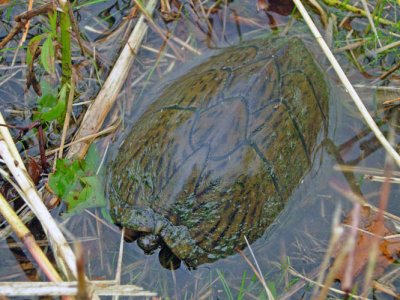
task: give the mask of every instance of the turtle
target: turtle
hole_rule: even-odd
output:
[[[272,36],[259,37],[235,46],[224,48],[166,85],[133,126],[110,165],[108,192],[111,216],[118,225],[127,228],[138,237],[138,245],[148,254],[160,248],[160,263],[166,267],[178,268],[182,261],[190,268],[195,268],[202,264],[210,263],[233,254],[246,246],[245,236],[250,244],[263,235],[283,209],[287,201],[304,176],[309,172],[320,136],[326,131],[329,100],[329,86],[322,70],[302,40],[297,37]]]

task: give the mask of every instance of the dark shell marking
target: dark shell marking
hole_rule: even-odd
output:
[[[113,217],[118,224],[145,234],[155,234],[160,236],[164,244],[180,259],[192,267],[224,257],[245,246],[244,235],[251,242],[259,238],[282,210],[286,201],[309,168],[318,135],[325,126],[328,109],[328,89],[323,73],[299,38],[283,38],[269,37],[248,42],[244,45],[228,48],[196,67],[169,85],[137,122],[126,139],[111,167],[112,172],[109,194]]]

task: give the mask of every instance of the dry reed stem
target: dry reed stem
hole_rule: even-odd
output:
[[[202,52],[199,50],[194,48],[185,41],[184,41],[179,38],[175,36],[171,36],[170,38],[178,44],[185,48],[190,52],[191,52],[196,55],[202,55]],[[165,33],[166,35],[166,32]]]
[[[364,206],[371,209],[372,211],[377,212],[379,211],[379,208],[370,204],[365,201],[365,199],[351,191],[344,190],[340,189],[337,185],[332,184],[332,187],[338,192],[345,198],[348,199],[353,202],[357,201],[358,202],[363,206]],[[385,211],[382,212],[385,218],[391,219],[395,221],[400,222],[400,217]],[[349,226],[347,225],[342,225],[345,226]]]
[[[317,10],[320,17],[322,23],[325,29],[328,25],[328,17],[326,13],[319,3],[315,0],[309,0],[309,2],[313,7],[316,11]]]
[[[364,175],[364,179],[371,181],[382,182],[384,182],[387,177],[390,183],[393,183],[400,184],[400,172],[392,172],[393,176],[394,175],[398,177],[388,177],[383,176],[383,171],[379,169],[354,166],[349,166],[341,164],[337,164],[332,167],[336,171],[345,172],[349,172],[358,173]]]
[[[374,289],[375,289],[387,294],[388,295],[393,297],[393,299],[398,299],[400,298],[399,294],[398,294],[390,287],[386,286],[383,284],[376,281],[374,281],[373,284]]]
[[[288,270],[293,276],[300,278],[314,285],[316,285],[322,288],[326,288],[325,287],[324,285],[313,280],[303,275],[291,267],[289,267]],[[359,299],[366,300],[370,300],[370,298],[368,298],[356,295],[351,293],[347,293],[338,289],[330,287],[326,287],[327,289],[328,290],[337,294],[342,295],[349,296],[353,298],[351,299]],[[325,300],[327,298],[323,299]]]
[[[349,43],[342,47],[337,48],[332,51],[335,53],[339,53],[345,51],[352,50],[358,48],[366,43],[367,41],[363,39],[363,40],[357,42],[351,43]]]
[[[359,88],[368,89],[372,89],[378,91],[385,91],[394,92],[398,92],[400,91],[400,87],[394,86],[380,86],[368,84],[369,85],[361,84],[354,84],[354,87]]]
[[[400,184],[400,178],[392,177],[388,178],[381,176],[365,175],[364,178],[365,179],[372,181],[379,182],[384,182],[385,180],[389,180],[390,183],[399,184]]]
[[[357,202],[353,203],[352,216],[352,221],[350,233],[346,242],[346,247],[348,244],[348,250],[345,269],[344,272],[344,277],[341,286],[344,291],[350,292],[352,287],[353,281],[353,274],[355,257],[356,253],[355,252],[356,247],[357,231],[358,226],[359,228],[361,205]]]
[[[63,157],[63,153],[65,142],[66,137],[69,125],[72,112],[72,107],[75,89],[75,85],[74,74],[72,74],[70,82],[71,82],[71,86],[70,86],[67,104],[67,109],[64,121],[59,150],[58,157],[61,158]]]
[[[390,156],[394,159],[397,165],[400,166],[400,156],[388,141],[379,129],[366,108],[355,90],[329,48],[304,7],[300,0],[293,0],[297,8],[300,12],[303,18],[307,24],[324,53],[330,62],[335,71],[351,97],[355,105],[356,105],[365,121],[373,132],[382,145]]]
[[[25,209],[20,212],[19,217],[24,224],[28,222],[33,219],[34,215],[32,211],[29,210],[29,208],[25,207]],[[0,240],[2,240],[6,238],[10,235],[12,234],[13,230],[11,226],[11,225],[8,224],[0,230]]]
[[[114,124],[96,133],[91,134],[87,136],[85,136],[72,142],[68,143],[64,145],[64,148],[66,148],[79,143],[87,141],[92,141],[96,138],[100,136],[105,135],[114,131],[119,127],[120,123],[120,121],[119,121]],[[58,153],[60,149],[60,147],[50,150],[48,150],[44,153],[47,155],[50,155]]]
[[[337,164],[333,166],[333,170],[337,171],[346,172],[351,172],[356,173],[363,174],[367,176],[369,175],[374,176],[383,176],[385,172],[381,169],[376,168],[372,168],[357,166],[347,165],[341,164]],[[392,171],[392,175],[399,177],[400,177],[400,172],[396,171]],[[394,177],[389,177],[392,178]]]
[[[338,206],[335,211],[334,216],[333,214],[332,234],[329,242],[328,247],[325,253],[324,258],[321,264],[320,265],[320,271],[317,279],[317,283],[314,288],[313,293],[313,298],[315,298],[317,294],[318,290],[318,287],[323,286],[324,272],[328,269],[330,261],[330,259],[334,250],[335,246],[341,237],[343,233],[343,230],[339,223],[340,223],[340,218],[341,208],[342,207]]]
[[[144,36],[147,31],[148,27],[145,23],[145,15],[142,13],[134,29],[103,86],[92,105],[91,105],[86,113],[78,132],[74,139],[78,140],[86,136],[97,133],[100,129],[106,117],[114,104],[121,89],[127,77],[136,55]],[[77,157],[78,158],[83,158],[86,154],[92,141],[93,140],[89,140],[72,145],[67,155],[67,158]],[[156,0],[150,0],[146,8],[151,15],[157,2]]]
[[[0,194],[0,211],[6,220],[18,237],[24,244],[35,260],[38,265],[50,281],[58,282],[62,281],[60,276],[39,246],[31,233],[12,208],[2,194]]]
[[[297,293],[299,291],[305,288],[305,287],[308,283],[308,282],[302,279],[290,286],[290,288],[286,290],[284,294],[280,296],[279,300],[282,300],[293,299],[293,295]],[[317,267],[310,272],[307,272],[307,277],[311,280],[312,280],[318,276],[321,272],[323,272],[322,268],[317,269]],[[282,265],[278,263],[274,263],[274,265],[278,268],[282,268]],[[315,285],[314,288],[316,289],[319,287]],[[314,295],[310,297],[312,298],[310,299],[314,299]]]
[[[361,0],[367,18],[374,34],[378,42],[380,47],[382,47],[382,44],[380,40],[374,23],[373,18],[368,8],[368,4],[367,4],[366,0]]]
[[[118,284],[119,283],[121,282],[122,272],[122,262],[124,246],[124,242],[125,228],[122,228],[121,235],[119,251],[117,263],[117,267],[116,271],[115,280]]]
[[[137,0],[133,0],[136,5],[137,5],[144,16],[145,16],[147,21],[149,25],[154,31],[158,33],[163,40],[171,49],[174,53],[178,60],[182,61],[184,60],[180,53],[180,52],[170,40],[169,33],[168,34],[164,34],[161,28],[153,21],[151,14],[153,13],[143,6],[142,1]]]
[[[393,48],[396,48],[400,46],[400,41],[395,41],[376,50],[376,54],[379,54]]]
[[[75,280],[70,282],[0,282],[0,295],[9,296],[31,297],[34,296],[75,296],[78,291],[78,284]],[[111,281],[91,281],[91,285],[96,292],[97,295],[104,296],[136,296],[147,297],[156,296],[154,292],[145,291],[140,287],[133,285],[118,285]]]
[[[75,278],[77,273],[76,274],[75,256],[58,226],[47,209],[37,191],[34,184],[30,178],[14,143],[7,127],[0,126],[0,154],[8,168],[25,195],[23,198],[27,200],[27,204],[34,213],[40,222],[53,248],[55,258],[60,265],[61,266],[68,266],[67,271],[68,269]],[[4,119],[0,111],[0,124],[5,124]],[[64,273],[67,278],[70,277],[69,271]]]

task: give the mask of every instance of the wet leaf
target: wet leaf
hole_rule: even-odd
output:
[[[26,61],[28,65],[32,63],[36,53],[39,47],[40,43],[46,36],[45,34],[41,34],[43,35],[38,35],[32,38],[29,43],[28,46],[26,56]]]
[[[29,157],[26,165],[28,173],[30,176],[35,185],[39,182],[41,173],[41,168],[35,160],[31,157]]]
[[[42,93],[40,85],[36,77],[34,70],[34,59],[36,55],[36,54],[39,50],[39,47],[41,40],[47,36],[43,34],[34,37],[31,39],[28,45],[26,56],[26,61],[28,66],[27,79],[27,88],[29,89],[30,86],[32,86],[35,92],[41,97]]]
[[[396,261],[400,254],[400,241],[384,239],[384,237],[397,234],[394,225],[389,220],[385,220],[383,224],[378,220],[376,212],[367,207],[363,207],[361,212],[359,230],[357,235],[353,270],[351,276],[356,279],[366,268],[370,259],[371,246],[373,242],[374,236],[378,236],[378,255],[376,259],[376,263],[374,273],[374,277],[376,277],[383,274],[385,268]],[[336,279],[342,282],[344,278],[345,270],[347,264],[345,260],[342,267],[336,275]],[[344,224],[352,224],[351,212],[350,216],[345,219]],[[338,255],[340,250],[338,250],[336,256]],[[343,244],[339,247],[342,248]]]
[[[36,77],[33,66],[34,65],[33,62],[32,63],[28,65],[27,80],[27,88],[28,90],[30,86],[32,86],[37,95],[41,96],[42,94],[41,86],[40,85]]]

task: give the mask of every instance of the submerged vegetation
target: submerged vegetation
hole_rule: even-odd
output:
[[[331,110],[329,136],[315,156],[314,176],[306,177],[292,198],[305,200],[290,210],[263,239],[232,258],[190,272],[183,266],[176,271],[162,270],[153,256],[145,256],[132,244],[124,244],[124,261],[119,250],[120,231],[107,221],[107,201],[104,197],[104,157],[113,155],[106,152],[117,128],[130,127],[148,105],[159,79],[170,81],[178,76],[170,74],[191,57],[241,41],[265,31],[283,34],[290,32],[303,37],[340,91],[341,86],[311,37],[296,6],[290,1],[257,0],[257,5],[240,1],[127,1],[123,0],[35,2],[29,3],[3,0],[0,5],[0,107],[1,198],[6,198],[32,232],[56,268],[30,259],[19,248],[27,249],[35,258],[41,247],[31,247],[26,231],[18,231],[19,218],[10,218],[6,210],[0,233],[5,257],[11,253],[17,260],[4,261],[4,271],[0,271],[0,294],[15,295],[22,288],[7,290],[12,281],[31,280],[39,296],[51,293],[36,285],[37,281],[49,280],[59,287],[59,294],[87,297],[103,292],[112,295],[123,293],[120,283],[139,284],[163,297],[183,299],[278,299],[301,298],[314,299],[339,298],[370,299],[376,297],[398,297],[400,290],[398,268],[400,249],[398,229],[400,210],[397,199],[399,178],[398,167],[388,158],[377,139],[365,125],[344,91],[335,100],[342,103]],[[400,3],[394,0],[358,1],[318,0],[307,2],[307,10],[381,130],[399,152],[398,120],[400,61]],[[43,203],[56,215],[69,216],[59,221],[69,242],[80,242],[75,250],[58,246],[58,223],[47,224],[44,217],[37,216],[42,226],[32,221],[33,213],[40,215]],[[156,295],[131,285],[125,285],[131,295]],[[114,288],[106,291],[96,279],[114,279],[106,283]],[[13,241],[10,224],[25,245]],[[70,289],[56,283],[62,280],[72,281]],[[91,144],[98,136],[97,151]],[[320,170],[334,175],[322,176]],[[16,178],[11,180],[8,171]]]

